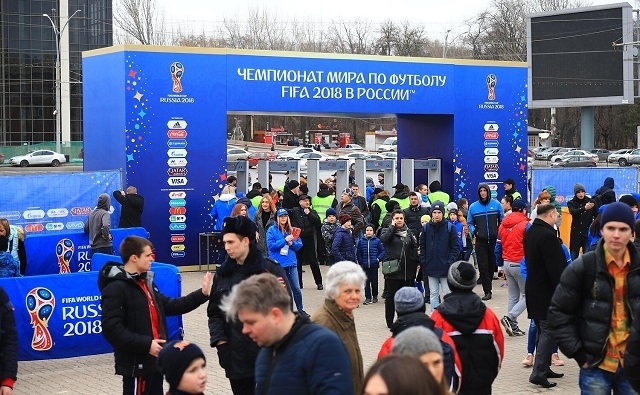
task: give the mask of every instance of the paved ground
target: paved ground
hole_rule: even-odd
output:
[[[23,362],[19,365],[18,381],[15,390],[16,395],[46,395],[57,394],[92,395],[121,393],[121,378],[114,375],[113,358],[111,354],[45,361]],[[526,354],[526,337],[507,337],[505,341],[505,358],[499,375],[493,387],[495,394],[514,394],[547,393],[578,394],[578,369],[574,361],[565,359],[567,366],[554,368],[554,370],[565,374],[565,378],[554,380],[559,383],[556,388],[548,390],[529,384],[528,379],[531,370],[519,364]],[[208,333],[206,311],[205,305],[184,317],[186,339],[193,341],[202,347],[209,363],[207,394],[231,394],[230,386],[217,362],[216,352],[208,346]],[[384,321],[384,303],[374,305],[362,306],[354,313],[366,370],[375,360],[380,347],[389,334]],[[310,270],[306,270],[304,279],[308,287],[302,290],[306,309],[310,314],[320,306],[324,297],[324,292],[310,287],[313,282]],[[506,287],[500,287],[501,281],[494,281],[494,298],[487,303],[499,317],[505,315],[507,291]],[[187,293],[200,287],[203,273],[183,273],[183,293]],[[521,328],[528,329],[524,319],[521,319]],[[481,288],[477,287],[476,292],[481,293]],[[323,274],[327,268],[322,266]]]

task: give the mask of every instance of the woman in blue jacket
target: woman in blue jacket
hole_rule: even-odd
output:
[[[303,309],[302,295],[298,278],[296,253],[302,246],[302,241],[298,238],[294,238],[292,234],[292,228],[287,209],[280,209],[276,212],[277,220],[276,225],[269,227],[266,234],[269,257],[278,262],[283,268],[287,276],[298,312],[304,315],[308,315]]]
[[[372,224],[365,225],[365,237],[360,239],[356,245],[357,263],[359,263],[367,275],[367,280],[365,284],[365,298],[364,305],[378,302],[378,271],[380,262],[384,259],[385,250],[381,241],[374,235],[374,228]]]

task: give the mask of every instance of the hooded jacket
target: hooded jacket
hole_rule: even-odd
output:
[[[489,186],[485,183],[480,183],[478,187],[478,194],[479,200],[470,205],[467,217],[468,225],[470,234],[475,236],[479,240],[483,242],[496,242],[498,235],[498,228],[500,223],[504,217],[504,212],[500,203],[494,199],[491,198]],[[485,188],[487,192],[487,198],[483,200],[480,196],[480,189]]]
[[[381,222],[387,213],[386,206],[385,208],[386,203],[390,200],[390,197],[385,195],[377,198],[372,202],[370,206],[371,218],[371,222],[374,226],[376,231],[381,225]]]
[[[331,253],[336,262],[343,261],[347,261],[356,262],[356,254],[354,241],[351,230],[340,226],[335,231],[331,249]]]
[[[567,203],[568,210],[572,217],[570,236],[570,250],[575,251],[579,251],[581,244],[581,240],[584,238],[588,238],[589,227],[598,213],[598,208],[595,206],[588,210],[585,209],[586,204],[593,200],[586,196],[582,200],[575,196]]]
[[[224,345],[217,346],[218,356],[221,367],[225,369],[226,377],[234,379],[250,378],[254,376],[255,363],[260,347],[247,336],[242,333],[242,324],[239,320],[227,321],[225,313],[220,308],[221,301],[231,290],[233,286],[253,275],[264,273],[271,273],[284,285],[291,296],[291,290],[284,271],[274,260],[264,257],[256,247],[252,245],[243,265],[239,265],[235,260],[228,257],[222,265],[218,266],[212,287],[207,312],[211,347],[215,347],[219,341],[227,341]]]
[[[560,226],[560,224],[562,216],[562,208],[560,204],[556,199],[556,189],[552,185],[548,185],[543,189],[550,193],[551,199],[550,203],[554,205],[559,215],[559,219],[557,225]]]
[[[494,312],[486,306],[476,294],[471,291],[463,291],[452,289],[451,293],[444,296],[443,301],[431,315],[436,327],[440,328],[452,338],[461,361],[464,375],[460,393],[469,394],[491,393],[491,386],[498,374],[504,354],[504,336],[499,322]]]
[[[600,195],[600,203],[601,205],[613,203],[616,201],[616,195],[614,189],[614,179],[611,177],[606,177],[603,184],[596,192],[595,195]]]
[[[168,340],[166,328],[166,316],[185,314],[195,309],[207,301],[207,297],[199,289],[183,297],[175,298],[170,298],[162,294],[153,281],[154,273],[150,271],[139,275],[133,275],[126,272],[122,264],[111,262],[107,262],[100,271],[98,279],[98,287],[102,294],[101,304],[102,308],[102,314],[101,319],[103,336],[114,348],[116,374],[126,377],[134,377],[147,376],[153,373],[157,367],[157,358],[149,354],[149,350],[154,339],[150,317],[149,303],[144,290],[138,282],[145,282],[153,300],[159,320],[159,326],[158,331],[161,339]]]
[[[210,216],[214,222],[214,230],[221,231],[224,218],[229,217],[237,201],[236,195],[232,194],[221,194],[214,204],[214,205],[210,213]]]
[[[110,233],[110,198],[108,194],[101,194],[98,199],[96,209],[92,210],[84,227],[84,232],[89,234],[89,239],[91,248],[97,248],[112,247],[112,236]]]
[[[400,208],[404,210],[410,206],[409,194],[404,190],[396,190],[395,194],[390,198],[390,200],[394,200],[398,202],[400,206]]]
[[[523,241],[525,232],[529,224],[529,218],[522,212],[511,212],[513,213],[505,217],[499,228],[499,235],[502,247],[502,258],[507,261],[520,263],[524,256],[524,250]]]
[[[142,226],[141,219],[144,206],[144,198],[140,195],[136,193],[127,193],[123,195],[120,191],[114,191],[112,195],[121,205],[121,212],[118,227],[123,228],[139,227]]]
[[[423,230],[420,235],[420,261],[423,271],[425,277],[446,278],[451,264],[457,260],[460,250],[456,228],[446,220],[443,219],[439,222],[432,221],[424,225]]]
[[[333,194],[328,190],[320,190],[315,197],[311,199],[312,204],[312,208],[318,213],[318,215],[323,222],[326,217],[326,210],[330,208],[335,198]]]

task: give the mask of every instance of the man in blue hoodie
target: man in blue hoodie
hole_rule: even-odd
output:
[[[235,193],[235,187],[229,184],[230,185],[225,186],[220,196],[216,201],[209,215],[214,222],[214,231],[221,231],[224,219],[230,216],[233,209],[238,200]]]
[[[469,208],[467,221],[468,220],[469,231],[475,238],[475,249],[478,262],[477,263],[484,293],[482,300],[490,300],[492,297],[492,284],[493,274],[496,268],[496,262],[495,249],[498,232],[498,228],[504,216],[504,212],[500,203],[496,200],[491,198],[488,184],[484,183],[480,183],[478,189],[479,200],[473,203]]]

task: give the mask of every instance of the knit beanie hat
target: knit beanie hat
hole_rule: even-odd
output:
[[[635,221],[634,215],[631,209],[627,204],[619,202],[613,202],[615,203],[608,204],[602,213],[600,217],[600,223],[601,229],[604,228],[605,224],[613,221],[625,223],[633,230]]]
[[[414,312],[419,311],[424,308],[424,297],[420,291],[415,287],[410,287],[406,286],[397,291],[394,297],[395,309],[399,316],[400,315]]]
[[[526,203],[521,199],[516,199],[511,203],[511,207],[513,212],[520,212],[525,210],[527,206],[526,207]]]
[[[158,364],[163,375],[164,375],[172,390],[175,390],[179,385],[183,375],[186,370],[193,361],[198,358],[202,358],[206,360],[205,356],[202,350],[196,345],[187,341],[173,341],[164,346],[158,356]]]
[[[576,194],[581,191],[586,191],[586,189],[584,185],[580,183],[576,183],[573,188],[574,192],[574,194]]]
[[[446,205],[446,209],[448,212],[454,210],[458,211],[458,207],[456,203],[455,202],[451,202]]]
[[[336,216],[337,216],[337,213],[335,209],[330,207],[326,210],[325,217],[327,217],[331,215]]]
[[[418,357],[431,352],[435,352],[441,355],[443,354],[442,346],[439,339],[433,331],[423,326],[415,326],[404,330],[396,336],[393,341],[392,354],[407,355]]]
[[[339,216],[339,221],[341,225],[344,225],[346,222],[351,221],[351,216],[347,214],[346,214]]]
[[[321,183],[319,187],[319,190],[323,190],[327,191],[329,190],[329,186],[327,184],[323,183]]]
[[[346,188],[342,191],[342,195],[343,194],[347,195],[350,199],[353,199],[354,195],[354,191],[350,188]]]
[[[476,285],[478,278],[478,274],[473,266],[468,261],[456,261],[450,266],[447,278],[448,284],[452,291],[465,291],[472,290]]]
[[[440,201],[435,201],[431,206],[431,210],[432,214],[434,211],[439,211],[444,214],[445,210],[444,205],[444,203]]]
[[[288,184],[290,190],[292,190],[299,186],[300,185],[298,181],[294,180],[290,180]]]
[[[399,203],[395,200],[389,200],[389,201],[385,203],[385,208],[389,214],[391,212],[396,208],[399,208]]]
[[[636,199],[632,195],[628,194],[624,195],[623,195],[619,198],[619,202],[625,203],[626,204],[631,207],[638,206],[638,203]]]

